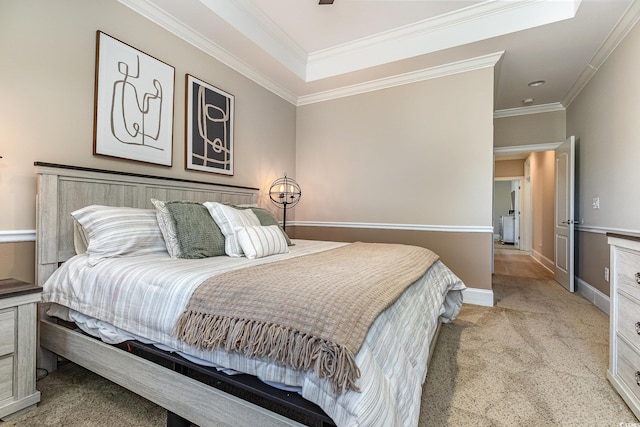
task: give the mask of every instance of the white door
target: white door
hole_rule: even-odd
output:
[[[575,224],[574,215],[574,180],[575,158],[575,137],[572,136],[555,150],[555,223],[555,280],[571,292],[574,292],[574,228]]]

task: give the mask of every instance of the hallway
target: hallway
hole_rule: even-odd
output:
[[[545,268],[531,257],[527,252],[513,249],[494,249],[494,274],[534,278],[545,279],[554,279],[554,274]]]

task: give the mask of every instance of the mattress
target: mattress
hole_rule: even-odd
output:
[[[340,247],[345,243],[295,240],[290,253],[252,260],[222,256],[196,260],[172,259],[166,254],[158,254],[107,259],[93,266],[89,264],[87,255],[77,255],[66,262],[44,283],[43,300],[68,308],[68,315],[58,310],[58,314],[78,323],[88,332],[112,344],[135,338],[177,352],[197,362],[232,372],[236,371],[258,376],[262,380],[299,391],[304,398],[317,404],[340,426],[416,426],[418,422],[422,385],[426,376],[429,347],[439,322],[448,322],[454,319],[461,307],[464,284],[439,260],[418,280],[407,289],[393,305],[380,314],[370,329],[355,360],[362,374],[357,384],[361,391],[348,391],[336,396],[329,382],[307,371],[296,370],[263,358],[250,358],[238,353],[230,353],[223,350],[204,351],[187,345],[173,336],[172,332],[177,319],[184,309],[197,286],[210,276],[248,266],[277,261]]]

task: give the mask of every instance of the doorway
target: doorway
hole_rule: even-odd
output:
[[[494,180],[520,180],[519,191],[520,198],[519,205],[521,214],[519,224],[520,238],[518,247],[519,251],[510,251],[511,255],[530,255],[531,260],[549,272],[554,273],[555,263],[554,238],[553,231],[555,202],[553,195],[555,190],[553,181],[555,168],[554,151],[561,143],[498,148],[494,148]],[[496,251],[494,247],[494,272],[497,262],[507,261],[506,259],[498,261]],[[497,226],[496,233],[499,229],[499,221]],[[512,168],[504,168],[510,164]]]
[[[522,193],[524,177],[500,177],[494,179],[494,197],[493,212],[494,244],[496,248],[519,250],[522,248],[521,243],[521,237],[523,233],[522,227],[526,213],[523,209],[523,200]]]

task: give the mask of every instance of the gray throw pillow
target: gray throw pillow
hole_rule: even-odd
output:
[[[171,201],[165,203],[175,222],[177,237],[181,252],[181,258],[187,258],[192,259],[210,257],[225,255],[225,240],[224,236],[210,214],[206,207],[200,203],[179,201]]]

